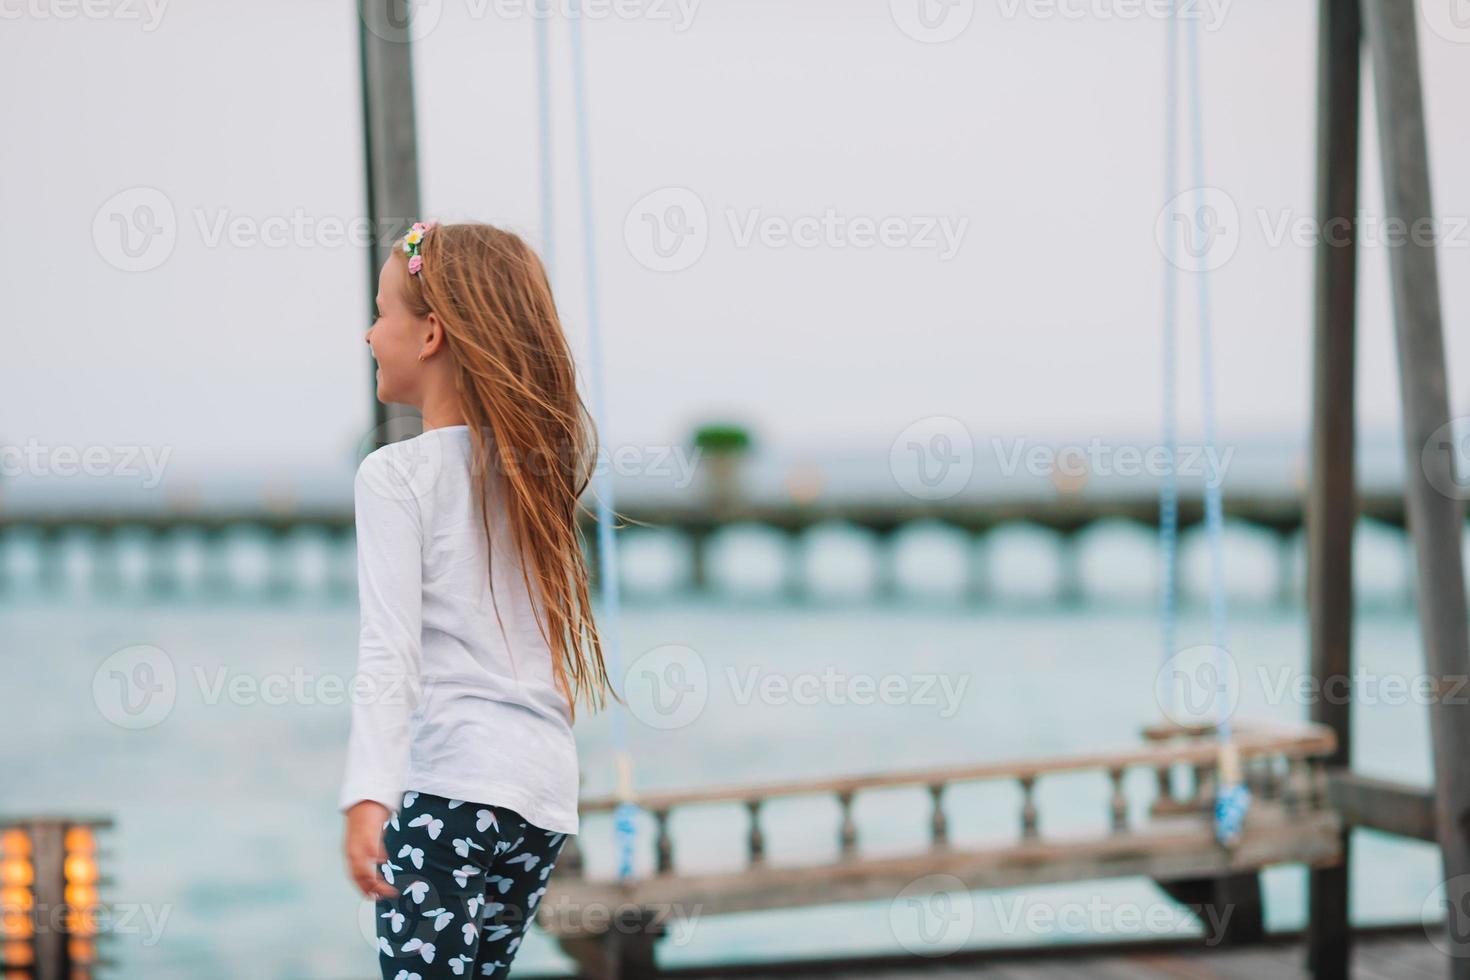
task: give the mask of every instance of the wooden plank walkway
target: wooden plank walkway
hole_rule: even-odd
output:
[[[923,894],[960,889],[969,892],[1061,882],[1140,877],[1156,881],[1184,904],[1234,908],[1227,940],[1257,939],[1264,932],[1258,870],[1277,865],[1335,866],[1341,859],[1342,824],[1326,800],[1327,780],[1320,760],[1336,746],[1332,731],[1318,725],[1264,726],[1242,722],[1232,743],[1255,800],[1240,840],[1227,849],[1215,839],[1212,806],[1220,749],[1215,741],[1194,730],[1153,732],[1144,747],[956,767],[646,794],[637,801],[655,822],[653,873],[626,883],[588,876],[577,841],[568,842],[537,916],[540,923],[590,978],[613,980],[615,960],[623,977],[645,972],[657,959],[659,929],[676,909],[698,909],[701,916],[893,900],[917,887]],[[798,866],[767,862],[762,810],[769,801],[795,796],[832,797],[839,812],[836,855]],[[895,787],[924,787],[931,799],[929,839],[919,850],[896,855],[868,853],[860,846],[856,804],[861,793]],[[1019,836],[980,848],[953,844],[944,799],[954,785],[999,780],[1020,788]],[[712,872],[677,861],[670,827],[676,813],[713,805],[747,810],[745,838],[727,846],[744,850],[743,867]],[[1058,774],[1093,773],[1107,779],[1097,803],[1106,811],[1105,828],[1082,836],[1046,833],[1037,800],[1037,781]],[[1127,791],[1127,776],[1136,770],[1152,775],[1146,818]],[[581,922],[579,911],[590,909],[618,910],[619,921],[642,922],[642,927],[609,929],[607,922]],[[583,815],[606,814],[619,804],[613,797],[581,801]],[[1179,796],[1174,786],[1176,770],[1193,772],[1189,791]]]
[[[658,975],[669,980],[762,980],[817,976],[839,980],[938,980],[945,978],[984,978],[988,980],[1310,980],[1304,964],[1305,949],[1295,937],[1277,938],[1243,949],[1205,950],[1194,944],[1169,941],[1120,945],[1113,950],[1090,947],[1085,951],[1028,950],[987,953],[965,952],[942,958],[899,957],[862,960],[797,961],[764,965],[670,969]],[[1445,955],[1436,949],[1418,926],[1369,931],[1355,939],[1352,980],[1442,980],[1448,973]]]

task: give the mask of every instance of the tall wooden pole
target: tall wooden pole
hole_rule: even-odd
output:
[[[393,240],[420,216],[419,181],[411,53],[413,0],[357,0],[368,216],[374,242],[369,251],[369,303],[376,297],[378,273],[389,254]],[[417,433],[422,428],[417,411],[406,406],[383,404],[376,399],[376,382],[374,377],[375,441],[379,446]]]
[[[1311,667],[1315,691],[1340,693],[1342,697],[1318,697],[1311,705],[1312,721],[1331,727],[1338,746],[1328,765],[1346,770],[1351,762],[1351,696],[1353,620],[1353,535],[1357,514],[1355,475],[1355,352],[1357,255],[1356,220],[1359,175],[1361,18],[1358,0],[1319,0],[1317,159],[1317,217],[1322,232],[1316,253],[1311,472],[1307,506],[1308,586]],[[1318,980],[1347,977],[1350,959],[1349,861],[1351,833],[1344,831],[1340,866],[1312,870],[1309,875],[1308,966]]]
[[[1408,521],[1416,550],[1417,600],[1428,674],[1444,683],[1430,708],[1436,790],[1435,817],[1445,880],[1449,975],[1457,980],[1470,980],[1470,777],[1470,706],[1445,694],[1458,690],[1453,681],[1470,673],[1470,644],[1462,551],[1463,501],[1439,488],[1453,488],[1455,459],[1445,451],[1422,451],[1450,419],[1435,244],[1425,122],[1416,31],[1418,19],[1414,0],[1364,0],[1364,21],[1373,63],[1388,229],[1405,228],[1408,233],[1388,246],[1401,388]]]
[[[34,876],[32,887],[33,909],[50,911],[66,908],[65,845],[65,827],[60,821],[37,821],[28,828],[31,839]],[[69,980],[73,973],[65,922],[55,924],[48,922],[47,928],[38,928],[35,933],[35,963],[34,980]],[[8,908],[7,914],[15,914]]]

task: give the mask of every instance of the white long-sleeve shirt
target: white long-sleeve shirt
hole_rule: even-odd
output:
[[[379,449],[362,461],[354,484],[361,620],[358,672],[352,691],[352,721],[341,807],[372,799],[396,811],[406,790],[512,809],[543,830],[577,833],[578,766],[568,706],[554,682],[551,653],[540,629],[499,497],[492,492],[489,543],[485,536],[470,475],[470,434],[466,426],[448,426]]]

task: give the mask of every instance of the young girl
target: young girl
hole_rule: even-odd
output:
[[[577,833],[578,768],[571,726],[578,699],[599,708],[610,688],[594,623],[575,516],[590,473],[594,438],[544,269],[533,251],[515,235],[481,224],[415,225],[380,271],[376,320],[366,337],[378,366],[377,395],[382,402],[413,405],[422,412],[424,434],[378,449],[362,462],[355,485],[361,619],[359,663],[342,806],[346,814],[346,857],[352,878],[365,895],[376,897],[381,974],[389,980],[505,976],[567,835]]]

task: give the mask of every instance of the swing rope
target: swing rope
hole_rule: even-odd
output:
[[[591,410],[596,429],[604,438],[609,431],[597,255],[595,212],[592,190],[589,112],[580,2],[571,0],[569,12],[577,168],[578,174],[585,291],[587,300],[589,373],[591,384]],[[608,467],[597,464],[592,475],[597,526],[598,576],[602,602],[600,629],[609,675],[617,685],[622,676],[622,616],[614,492]],[[537,80],[543,250],[547,257],[548,275],[554,278],[555,247],[554,171],[552,157],[551,87],[549,3],[544,3],[536,22]],[[618,876],[625,881],[632,876],[637,813],[625,711],[622,705],[613,705],[611,722],[618,804],[613,814],[618,851]]]
[[[541,0],[534,20],[535,32],[538,110],[538,145],[540,169],[540,224],[542,235],[542,253],[549,280],[554,283],[556,279],[556,233],[553,183],[554,179],[552,146],[550,40],[549,12],[551,0]]]
[[[1204,509],[1210,564],[1210,612],[1214,653],[1214,720],[1220,748],[1215,803],[1215,834],[1222,844],[1238,842],[1251,798],[1243,780],[1230,717],[1226,593],[1224,573],[1222,476],[1217,472],[1217,426],[1214,377],[1210,272],[1208,263],[1196,272],[1197,300],[1200,337],[1202,432],[1206,462]],[[1177,478],[1174,465],[1176,431],[1174,362],[1176,338],[1174,278],[1176,273],[1174,235],[1166,235],[1170,261],[1166,273],[1165,344],[1166,432],[1170,465],[1161,501],[1161,528],[1165,553],[1165,653],[1171,656],[1177,625],[1177,599],[1171,579],[1177,563]],[[1203,114],[1198,20],[1192,17],[1186,29],[1186,56],[1194,214],[1198,221],[1207,211],[1204,159]],[[1178,73],[1177,33],[1179,20],[1177,3],[1171,1],[1166,55],[1168,63],[1166,136],[1168,199],[1172,204],[1176,191],[1175,162],[1178,150],[1177,105],[1173,91]]]
[[[1163,369],[1162,373],[1163,441],[1167,463],[1160,493],[1161,597],[1161,665],[1167,665],[1177,650],[1178,622],[1177,594],[1179,482],[1176,470],[1177,442],[1177,303],[1176,274],[1178,255],[1176,239],[1172,232],[1164,236],[1166,259],[1163,281]],[[1177,20],[1172,16],[1167,20],[1165,106],[1166,158],[1165,163],[1165,202],[1172,202],[1178,194],[1175,123],[1178,111],[1176,86],[1178,53]],[[1161,684],[1165,716],[1171,716],[1174,706],[1174,688],[1172,683]]]

